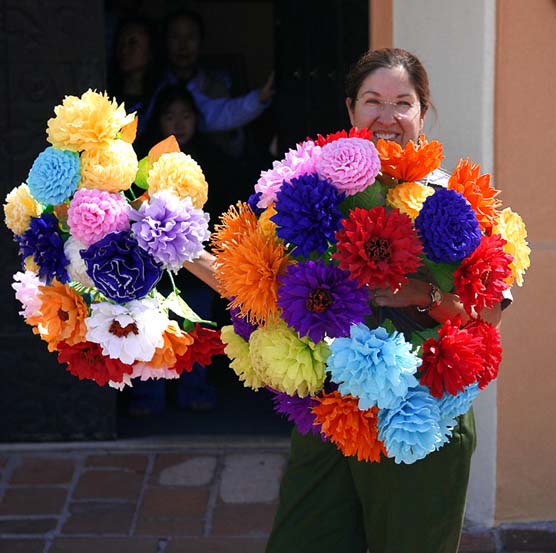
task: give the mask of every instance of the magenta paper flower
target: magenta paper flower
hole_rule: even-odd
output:
[[[68,225],[73,236],[88,246],[98,241],[113,232],[127,231],[130,227],[128,215],[128,204],[122,195],[95,189],[80,189],[75,194],[71,201],[68,211]]]
[[[368,140],[357,138],[341,138],[322,147],[321,153],[315,164],[316,170],[320,177],[333,183],[339,190],[350,196],[362,191],[373,183],[380,169],[380,160],[374,144]]]
[[[283,160],[274,162],[272,169],[262,172],[260,177],[255,186],[255,192],[260,194],[258,202],[258,207],[265,208],[272,204],[276,199],[276,195],[285,181],[290,182],[292,178],[298,177],[304,174],[315,173],[315,163],[321,153],[321,147],[310,140],[302,143],[298,144],[295,150],[290,149]]]

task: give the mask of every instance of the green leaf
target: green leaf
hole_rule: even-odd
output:
[[[389,334],[391,334],[397,330],[392,320],[388,319],[384,319],[381,324],[380,326],[381,326],[386,329]]]
[[[163,308],[168,309],[177,315],[192,323],[198,322],[216,326],[216,323],[212,321],[203,319],[193,311],[185,301],[175,292],[171,292],[164,300],[162,306]]]
[[[135,184],[140,188],[145,190],[148,189],[148,185],[147,180],[149,170],[152,168],[152,164],[147,157],[145,157],[139,161],[139,165],[135,180]]]
[[[410,341],[413,346],[415,350],[419,350],[425,341],[430,338],[438,338],[438,330],[441,326],[439,325],[433,328],[420,330],[421,331],[414,331],[411,335]]]
[[[424,257],[423,260],[424,265],[427,267],[434,277],[440,289],[445,292],[450,292],[453,288],[453,274],[455,270],[459,265],[459,263],[447,264],[449,263],[435,263]]]
[[[340,205],[340,209],[344,216],[348,215],[349,211],[357,207],[365,209],[370,209],[377,206],[385,204],[384,187],[379,181],[374,181],[376,182],[364,190],[352,196],[348,196]]]

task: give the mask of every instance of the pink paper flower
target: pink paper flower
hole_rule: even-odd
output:
[[[290,149],[283,160],[274,162],[272,169],[262,172],[260,177],[255,186],[255,192],[261,192],[261,197],[258,203],[258,207],[262,208],[266,208],[276,200],[276,194],[281,187],[284,181],[289,182],[293,178],[301,176],[303,174],[315,173],[315,163],[321,153],[321,147],[310,140],[302,143],[298,144],[295,150]]]
[[[154,368],[147,363],[135,363],[133,366],[133,371],[130,378],[138,378],[142,381],[153,379],[157,380],[162,378],[165,379],[178,379],[181,375],[171,368],[164,367],[162,368]]]
[[[356,194],[373,184],[380,169],[380,160],[374,144],[368,140],[357,138],[341,138],[322,147],[321,154],[315,164],[316,170],[320,177],[331,182],[341,191],[345,192],[348,196]]]
[[[42,284],[36,274],[30,271],[26,271],[24,272],[16,272],[14,275],[14,283],[12,283],[12,287],[16,292],[16,299],[21,303],[23,308],[19,313],[22,316],[26,319],[36,314],[40,309],[42,302],[39,296],[38,286]]]
[[[68,210],[68,225],[73,236],[88,246],[100,240],[108,234],[129,229],[128,207],[125,198],[119,194],[93,189],[80,189],[75,193]]]

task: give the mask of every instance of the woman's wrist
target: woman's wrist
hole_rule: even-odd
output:
[[[421,303],[416,304],[416,308],[418,312],[424,313],[428,313],[432,309],[442,304],[443,298],[443,293],[436,285],[432,283],[428,283],[428,288],[427,292],[426,297]]]

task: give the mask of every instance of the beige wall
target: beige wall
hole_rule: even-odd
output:
[[[527,225],[532,253],[532,267],[526,276],[524,288],[514,290],[515,303],[505,314],[503,328],[504,361],[498,381],[498,424],[496,522],[543,520],[556,520],[556,357],[554,350],[556,343],[556,296],[554,289],[556,282],[556,58],[556,2],[552,0],[497,0],[497,34],[495,112],[495,177],[504,201],[521,214]]]

